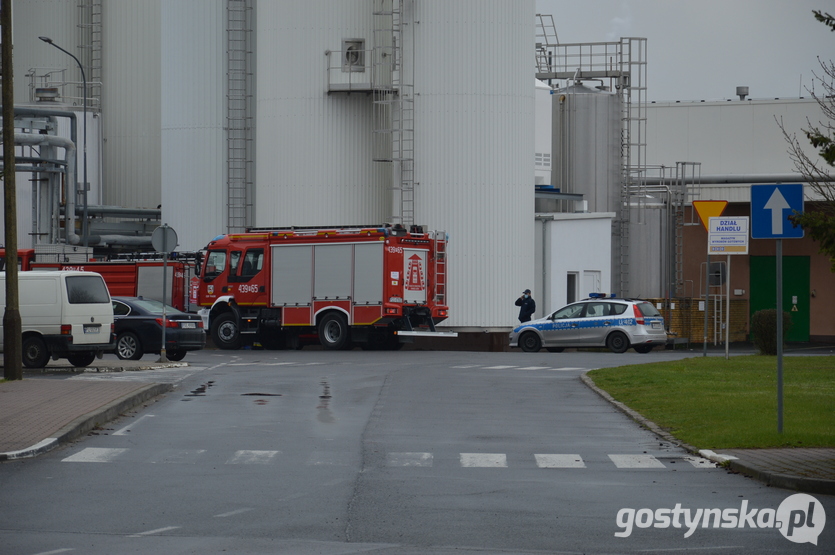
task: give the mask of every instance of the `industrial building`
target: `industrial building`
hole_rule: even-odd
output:
[[[700,338],[703,331],[696,323],[706,305],[711,313],[711,340],[717,340],[722,288],[710,291],[710,302],[703,304],[704,242],[691,209],[693,200],[728,199],[735,214],[746,211],[748,184],[795,175],[773,116],[798,127],[815,114],[815,102],[800,99],[648,104],[647,40],[629,37],[610,43],[560,44],[552,17],[536,14],[533,0],[310,0],[303,2],[252,0],[14,0],[13,5],[15,47],[15,104],[20,108],[18,196],[19,245],[93,250],[149,248],[152,229],[164,222],[177,230],[181,250],[199,250],[219,234],[255,227],[403,223],[449,233],[449,319],[443,324],[466,334],[502,336],[517,321],[513,301],[524,288],[533,288],[539,315],[595,291],[650,298],[664,307],[679,337]],[[833,303],[832,275],[821,271],[828,264],[808,238],[795,246],[811,267],[808,339],[835,338],[835,324],[820,309]],[[746,337],[753,284],[747,260],[732,267],[735,340]],[[769,248],[753,243],[752,256],[768,256]],[[84,76],[73,60],[53,44],[77,54]]]

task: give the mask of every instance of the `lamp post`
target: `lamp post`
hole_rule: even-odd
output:
[[[39,39],[63,52],[71,57],[77,64],[81,73],[83,85],[83,115],[84,119],[83,134],[83,209],[82,236],[83,246],[88,247],[88,234],[87,225],[88,213],[87,190],[87,86],[85,73],[82,65],[78,58],[70,52],[54,43],[51,38],[44,36],[39,36]],[[69,233],[75,230],[69,230]]]

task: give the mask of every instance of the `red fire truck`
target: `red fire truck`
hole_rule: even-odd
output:
[[[436,331],[435,325],[448,317],[446,294],[447,237],[445,232],[424,232],[422,228],[384,225],[377,227],[251,229],[244,233],[218,236],[208,244],[198,289],[198,304],[208,311],[209,330],[214,344],[221,349],[236,349],[246,344],[259,343],[267,349],[298,348],[309,338],[317,338],[328,349],[348,349],[356,344],[368,349],[395,350],[418,335],[455,337],[457,333]]]
[[[163,261],[159,253],[131,253],[117,256],[109,260],[92,259],[84,262],[55,262],[55,255],[42,257],[50,260],[40,260],[34,249],[19,249],[18,254],[19,269],[23,271],[34,270],[68,270],[91,271],[101,274],[112,296],[141,296],[162,301],[163,279]],[[190,278],[196,275],[196,269],[200,261],[201,253],[172,253],[172,258],[166,262],[167,269],[166,302],[179,310],[188,311]],[[0,248],[0,268],[5,268],[5,249]]]

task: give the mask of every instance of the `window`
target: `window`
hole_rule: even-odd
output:
[[[207,256],[204,275],[205,278],[215,278],[223,272],[225,268],[227,255],[226,251],[216,250],[218,251],[210,251]]]
[[[246,251],[240,275],[243,277],[250,277],[259,273],[262,267],[264,255],[264,250],[259,248],[260,249],[250,249]]]
[[[86,275],[82,276],[70,276],[66,278],[66,283],[69,304],[89,304],[110,303],[111,301],[108,291],[103,279],[97,275]]]
[[[562,308],[552,314],[551,319],[578,318],[581,314],[583,310],[584,306],[583,304],[578,304],[574,305],[570,305]]]

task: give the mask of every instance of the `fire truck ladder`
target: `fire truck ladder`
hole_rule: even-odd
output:
[[[436,231],[434,238],[434,252],[433,299],[436,304],[446,305],[446,265],[447,243],[447,235],[445,231]]]
[[[227,229],[230,234],[244,231],[253,222],[253,137],[254,133],[252,107],[252,0],[227,0],[226,5],[227,72],[226,87],[227,102],[226,113],[227,182]]]
[[[404,31],[408,24],[404,19],[404,11],[412,4],[411,0],[374,0],[373,13],[374,23],[373,74],[374,161],[391,164],[393,189],[395,194],[393,221],[407,228],[414,224],[415,181],[414,176],[414,92],[412,63],[404,64],[405,36],[412,36]]]

